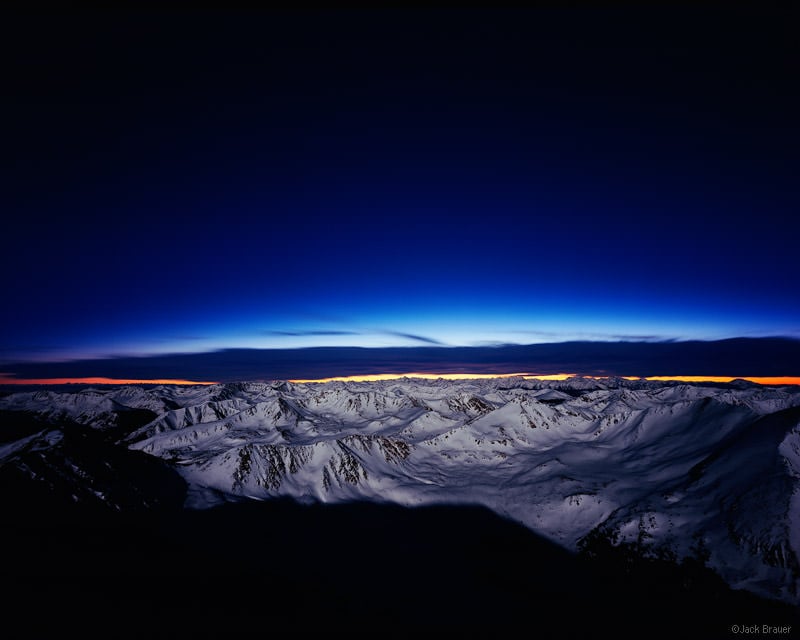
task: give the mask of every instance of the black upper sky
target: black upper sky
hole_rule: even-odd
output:
[[[798,13],[792,9],[685,8],[576,10],[101,11],[9,14],[3,18],[3,216],[0,360],[8,372],[14,362],[264,347],[472,345],[594,339],[673,340],[785,335],[800,337],[800,297],[797,292],[799,94]]]

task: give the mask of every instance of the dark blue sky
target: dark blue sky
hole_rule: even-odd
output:
[[[16,14],[4,19],[2,292],[0,370],[13,371],[12,363],[239,348],[287,348],[310,346],[462,346],[571,340],[652,341],[800,335],[800,299],[797,273],[800,77],[797,11],[680,10],[472,11],[201,12]]]

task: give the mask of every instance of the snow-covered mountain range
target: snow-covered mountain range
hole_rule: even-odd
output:
[[[286,497],[305,502],[377,502],[413,506],[439,504],[482,505],[575,552],[599,543],[627,547],[639,554],[672,559],[697,558],[719,574],[731,587],[800,605],[800,387],[761,387],[747,383],[719,386],[576,378],[555,382],[516,378],[454,381],[405,378],[391,381],[296,384],[286,382],[225,384],[199,387],[114,387],[67,392],[42,391],[13,393],[0,398],[0,411],[22,425],[1,435],[0,472],[61,489],[75,501],[98,501],[117,509],[152,505],[163,499],[156,488],[148,492],[136,487],[121,488],[112,450],[140,451],[143,464],[157,463],[177,471],[188,484],[186,507],[203,508],[232,500]],[[67,425],[78,425],[101,436],[105,453],[94,458],[75,456],[63,443],[72,436]]]

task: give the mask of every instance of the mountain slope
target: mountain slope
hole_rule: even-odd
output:
[[[795,387],[709,386],[587,379],[547,382],[513,379],[458,381],[406,379],[371,383],[248,383],[192,388],[86,390],[76,394],[14,394],[0,399],[0,411],[21,413],[47,426],[0,446],[0,472],[48,478],[37,466],[72,468],[71,485],[103,485],[100,470],[64,454],[64,420],[105,435],[107,444],[160,460],[186,483],[186,506],[200,508],[248,498],[271,500],[282,497],[309,503],[366,502],[403,505],[481,505],[526,527],[563,547],[591,555],[609,545],[646,557],[704,562],[734,587],[800,605],[798,542],[800,538],[800,393]],[[138,417],[121,426],[125,415]]]

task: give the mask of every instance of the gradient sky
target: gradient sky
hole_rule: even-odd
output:
[[[3,16],[3,131],[0,372],[16,363],[249,348],[441,346],[548,343],[568,340],[649,341],[800,335],[800,289],[798,285],[800,56],[797,12],[683,9],[672,10],[474,11],[139,12],[32,13]]]

